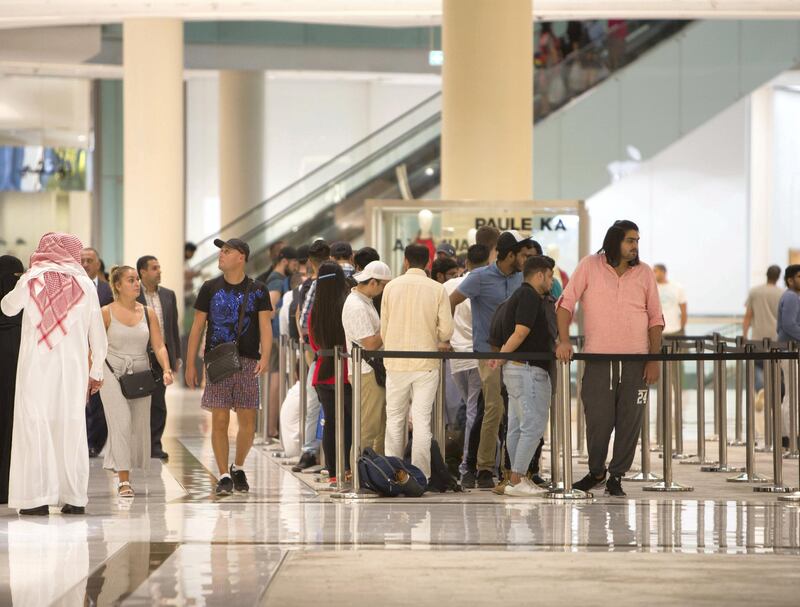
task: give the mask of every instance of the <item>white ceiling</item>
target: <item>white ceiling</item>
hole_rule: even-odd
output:
[[[418,26],[436,24],[440,21],[442,0],[135,0],[0,0],[0,28],[29,27],[47,25],[110,23],[136,17],[173,17],[188,20],[266,20],[395,26]],[[534,15],[540,19],[593,18],[621,17],[627,18],[800,18],[800,0],[534,0]]]

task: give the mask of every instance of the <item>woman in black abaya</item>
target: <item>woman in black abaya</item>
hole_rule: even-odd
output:
[[[14,317],[9,317],[0,312],[0,504],[7,503],[14,407],[14,401],[17,365],[21,335],[21,313]],[[0,299],[13,290],[20,276],[25,271],[21,261],[14,256],[0,256]]]

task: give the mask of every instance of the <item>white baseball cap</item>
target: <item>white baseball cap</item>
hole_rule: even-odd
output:
[[[360,272],[353,275],[353,279],[359,283],[366,282],[372,279],[384,281],[390,281],[392,277],[391,271],[387,264],[377,260],[371,262]]]

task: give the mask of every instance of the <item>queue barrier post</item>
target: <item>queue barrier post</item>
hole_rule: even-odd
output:
[[[759,483],[769,483],[771,479],[755,471],[755,360],[747,360],[745,367],[745,423],[746,468],[745,472],[735,477],[728,478],[726,481],[740,483],[746,482]],[[752,353],[756,349],[749,344],[744,347],[745,353]]]
[[[719,458],[717,463],[706,466],[701,466],[700,470],[704,472],[723,472],[727,473],[744,472],[745,468],[728,465],[727,450],[728,445],[727,436],[728,423],[727,412],[727,365],[725,360],[714,360],[714,371],[715,383],[714,387],[715,409],[718,413],[718,428]],[[719,339],[716,344],[716,353],[725,354],[726,344]]]
[[[261,391],[260,398],[261,406],[258,412],[257,419],[257,429],[256,436],[260,437],[259,444],[268,445],[272,442],[269,436],[268,419],[270,387],[272,380],[270,372],[263,373],[259,385]]]
[[[352,376],[353,380],[352,389],[352,434],[351,457],[352,487],[330,495],[334,498],[348,500],[373,499],[377,497],[375,493],[361,487],[358,460],[362,451],[361,444],[362,440],[361,433],[362,367],[363,353],[363,348],[357,344],[353,343],[351,354]],[[337,457],[339,452],[337,443]]]
[[[558,394],[561,388],[557,378],[556,389],[551,395],[550,402],[550,422],[549,426],[550,430],[549,442],[550,456],[550,476],[551,480],[550,485],[553,488],[564,488],[561,472],[559,457],[560,434],[559,433],[559,423]]]
[[[785,459],[796,459],[800,458],[800,453],[798,450],[798,385],[798,361],[794,359],[787,361],[788,374],[785,379],[787,387],[789,412],[789,451],[784,456]],[[798,343],[792,340],[789,344],[789,352],[798,353]]]
[[[673,482],[672,473],[672,433],[672,424],[673,414],[671,410],[671,379],[670,375],[671,367],[668,360],[663,360],[661,364],[661,370],[662,380],[659,385],[662,403],[664,408],[662,418],[664,442],[664,448],[662,461],[663,469],[663,479],[655,484],[643,488],[644,491],[663,492],[684,492],[693,491],[692,487]],[[668,354],[669,348],[665,346],[662,349],[662,354]]]
[[[625,477],[625,481],[642,482],[652,482],[661,480],[661,477],[651,471],[650,448],[650,408],[649,389],[647,403],[644,407],[642,418],[640,455],[641,459],[641,471],[630,477]]]
[[[284,335],[280,335],[278,342],[278,358],[279,362],[278,379],[278,395],[279,403],[282,403],[285,398],[287,390],[287,367],[288,363],[287,350],[288,337]]]
[[[790,389],[794,392],[795,397],[790,399],[790,405],[792,408],[790,411],[790,420],[793,412],[794,425],[790,423],[791,427],[790,432],[797,429],[797,421],[800,416],[800,410],[797,409],[800,405],[800,398],[797,397],[798,381],[798,372],[797,367],[799,362],[796,358],[789,361],[791,365],[790,369],[794,369],[790,376]],[[800,501],[800,466],[798,466],[798,489],[794,492],[779,496],[778,500],[796,503]],[[795,353],[798,351],[797,344],[793,342],[791,350]]]
[[[675,442],[675,448],[672,457],[676,460],[687,460],[693,458],[694,454],[684,454],[683,406],[683,360],[672,361],[674,363],[672,388],[674,388]],[[672,347],[672,352],[676,354],[680,354],[681,346],[680,341],[674,341]]]
[[[756,452],[766,453],[772,451],[772,418],[768,404],[768,395],[771,390],[772,382],[772,366],[767,359],[763,361],[764,406],[763,410],[764,420],[764,434],[761,445],[756,447]],[[764,338],[762,343],[763,351],[768,353],[771,349],[771,338]]]
[[[575,456],[581,458],[586,457],[586,432],[584,406],[582,396],[582,383],[585,364],[584,360],[578,360],[576,371],[576,401],[577,445],[575,451]],[[578,337],[577,342],[579,351],[583,351],[584,337]]]
[[[299,440],[301,451],[306,442],[306,438],[307,402],[308,398],[307,391],[308,369],[304,343],[301,339],[298,343],[299,358],[298,359],[299,402]]]
[[[782,467],[783,457],[781,445],[782,432],[781,391],[781,367],[779,359],[772,359],[765,361],[771,367],[770,372],[771,380],[768,400],[765,399],[765,409],[770,411],[772,417],[773,473],[772,483],[757,486],[752,489],[756,492],[777,493],[791,493],[797,490],[784,484],[782,476]],[[773,349],[774,353],[778,349]]]
[[[335,388],[335,440],[336,490],[342,490],[345,486],[345,456],[344,452],[345,446],[344,412],[345,408],[344,399],[344,366],[341,346],[335,346],[333,350],[334,356]],[[328,419],[325,423],[329,423]]]
[[[661,384],[665,380],[661,374],[658,380],[656,392],[656,444],[650,448],[650,452],[663,452],[664,439],[663,434],[663,417],[664,405],[662,396],[663,392]]]
[[[563,500],[572,500],[593,499],[593,494],[572,487],[572,454],[571,435],[572,431],[571,414],[571,397],[570,362],[557,362],[557,375],[558,387],[556,400],[558,405],[561,449],[563,455],[562,460],[562,476],[560,484],[555,483],[545,496],[550,499]],[[551,448],[555,453],[559,452],[555,441]]]
[[[742,446],[746,444],[742,438],[743,428],[743,384],[744,380],[743,376],[744,372],[745,361],[737,360],[735,363],[735,420],[734,435],[733,439],[728,442],[729,446]],[[744,339],[741,335],[736,338],[736,350],[744,348]]]

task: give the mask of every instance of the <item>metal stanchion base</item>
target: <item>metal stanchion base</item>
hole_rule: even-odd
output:
[[[800,502],[800,491],[797,491],[790,494],[777,496],[779,501],[794,502]]]
[[[728,446],[745,446],[747,442],[740,440],[729,440],[727,443]]]
[[[678,483],[672,482],[668,484],[663,481],[661,481],[653,485],[642,488],[644,491],[663,492],[690,492],[694,490],[694,488],[689,486],[685,486]]]
[[[715,464],[717,465],[705,466],[701,466],[700,470],[703,472],[717,472],[732,473],[745,472],[746,468],[742,467],[738,467],[729,465],[723,465]]]
[[[755,473],[751,476],[746,473],[746,472],[737,476],[728,478],[726,482],[741,483],[769,483],[773,482],[771,478],[765,476],[758,473]]]
[[[793,493],[799,490],[796,488],[783,485],[764,485],[762,486],[753,487],[753,492],[776,493]]]
[[[329,496],[332,499],[352,501],[361,500],[375,500],[380,499],[379,495],[366,489],[350,489],[334,493]]]
[[[593,499],[593,493],[571,488],[566,489],[562,487],[558,487],[550,490],[547,494],[543,496],[545,499],[560,500],[578,500]]]
[[[646,474],[640,472],[630,477],[624,477],[624,481],[639,482],[654,482],[661,481],[662,477],[658,475],[651,472]]]

